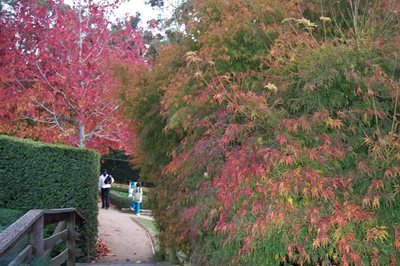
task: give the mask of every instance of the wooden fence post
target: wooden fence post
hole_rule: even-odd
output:
[[[74,266],[75,264],[76,256],[75,237],[75,212],[70,212],[69,215],[69,217],[67,221],[68,237],[67,242],[68,253],[69,255],[67,262],[67,266]]]
[[[44,226],[44,218],[42,214],[35,222],[32,228],[32,238],[33,252],[33,256],[38,258],[39,257],[43,256],[44,250],[43,228]]]

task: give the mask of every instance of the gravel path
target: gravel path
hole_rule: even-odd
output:
[[[132,213],[124,213],[112,207],[108,209],[103,209],[99,207],[99,214],[98,218],[99,222],[99,237],[105,241],[107,246],[111,249],[110,255],[98,259],[96,263],[152,263],[154,254],[151,240],[146,230],[145,230],[134,221]]]

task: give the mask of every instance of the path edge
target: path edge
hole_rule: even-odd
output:
[[[154,245],[155,247],[155,242],[148,229],[144,226],[137,220],[136,221],[135,217],[131,217],[132,220],[143,229],[146,231],[147,235],[148,239],[149,238],[151,245],[151,247],[153,255],[153,259],[155,262],[155,250]]]

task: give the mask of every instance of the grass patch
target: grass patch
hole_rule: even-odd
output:
[[[147,229],[153,238],[153,239],[157,237],[159,232],[159,231],[154,221],[155,220],[151,220],[139,217],[135,217],[136,220]]]

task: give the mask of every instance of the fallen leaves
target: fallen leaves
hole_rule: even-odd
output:
[[[99,257],[108,256],[110,254],[111,250],[106,244],[106,243],[103,239],[99,238],[98,239],[96,245],[96,252]]]

